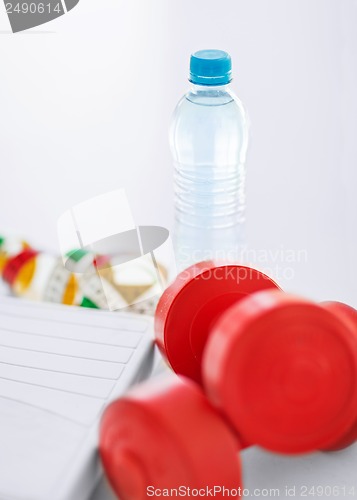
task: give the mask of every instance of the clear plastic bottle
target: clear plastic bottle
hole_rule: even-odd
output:
[[[240,249],[244,239],[243,228],[245,213],[245,164],[248,141],[248,129],[246,113],[240,101],[232,92],[229,87],[231,80],[231,58],[226,52],[215,50],[203,50],[191,55],[190,74],[191,89],[179,102],[174,113],[170,134],[170,143],[174,162],[175,202],[174,244],[178,266],[182,269],[195,262],[212,258],[230,260],[237,260]]]

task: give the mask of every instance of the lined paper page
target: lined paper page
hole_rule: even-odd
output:
[[[117,331],[139,332],[144,333],[147,329],[147,320],[141,317],[135,318],[126,313],[121,313],[109,314],[103,311],[93,310],[89,308],[65,307],[66,313],[63,312],[63,306],[46,304],[39,304],[27,302],[22,302],[20,307],[16,303],[12,298],[3,298],[0,302],[0,315],[6,314],[15,316],[19,316],[19,310],[21,306],[21,317],[30,318],[34,318],[40,321],[50,320],[51,322],[64,324],[79,325],[93,327],[100,327],[101,330],[108,328]],[[118,322],[120,318],[120,328],[118,328]]]
[[[145,333],[150,325],[146,318],[137,318],[128,314],[108,313],[57,306],[40,306],[11,299],[3,299],[0,304],[0,398],[21,402],[35,408],[39,408],[85,426],[91,425],[98,416]]]
[[[0,499],[5,500],[58,500],[52,490],[59,480],[66,481],[66,471],[81,444],[86,438],[86,427],[35,407],[0,397],[0,443]],[[59,500],[79,500],[72,497],[66,497]]]

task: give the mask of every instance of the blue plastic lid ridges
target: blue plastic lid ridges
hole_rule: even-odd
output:
[[[232,68],[231,57],[227,52],[220,50],[208,49],[198,51],[191,55],[190,64],[190,81],[195,84],[202,85],[221,85],[228,84],[232,79]]]

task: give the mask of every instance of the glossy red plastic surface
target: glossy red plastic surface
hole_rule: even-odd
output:
[[[206,347],[203,362],[204,386],[211,401],[226,414],[244,441],[278,452],[287,453],[299,453],[327,448],[344,436],[355,422],[357,404],[357,340],[351,333],[349,326],[329,310],[306,300],[277,291],[262,291],[247,297],[227,310],[217,322]]]
[[[236,438],[222,418],[207,400],[198,386],[189,380],[174,377],[169,380],[158,380],[143,384],[123,398],[111,404],[106,410],[102,420],[100,432],[100,453],[107,476],[115,492],[121,500],[141,500],[147,498],[147,488],[160,489],[183,488],[211,488],[216,485],[236,490],[241,484],[241,467],[238,452],[239,445]]]
[[[201,383],[201,368],[202,354],[212,327],[219,316],[233,304],[250,294],[260,290],[279,289],[278,285],[266,275],[255,269],[243,266],[222,264],[209,261],[199,263],[182,272],[173,283],[163,294],[157,306],[155,318],[155,331],[157,344],[174,371]]]
[[[320,304],[324,307],[338,316],[342,321],[346,321],[348,324],[352,335],[357,337],[357,310],[345,304],[338,302],[327,302]],[[344,436],[332,445],[327,448],[326,451],[337,451],[345,448],[353,444],[357,441],[357,418],[352,426]]]

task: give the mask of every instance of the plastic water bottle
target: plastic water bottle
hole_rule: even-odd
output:
[[[175,207],[174,241],[177,264],[182,269],[195,262],[213,258],[233,261],[238,259],[241,247],[244,242],[243,230],[245,214],[245,164],[248,141],[247,117],[241,102],[232,92],[229,85],[232,79],[231,57],[226,52],[218,50],[203,50],[192,54],[190,64],[190,89],[179,102],[174,113],[170,134],[170,144],[174,161]]]

